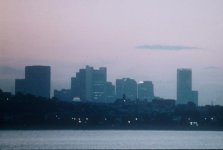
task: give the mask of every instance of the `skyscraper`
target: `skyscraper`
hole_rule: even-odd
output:
[[[74,97],[78,97],[83,101],[87,101],[102,102],[106,101],[106,97],[105,95],[106,91],[107,75],[107,69],[104,67],[99,68],[98,70],[93,68],[93,67],[88,66],[87,65],[85,69],[80,69],[79,72],[76,73],[76,77],[71,78],[71,93],[73,96]]]
[[[190,69],[177,69],[177,104],[187,104],[188,102],[192,102],[197,105],[198,103],[198,92],[196,91],[192,91],[192,70]]]
[[[26,94],[30,94],[43,97],[50,98],[50,82],[51,78],[50,71],[50,66],[26,66],[25,69],[25,79],[16,79],[15,84],[15,93],[21,92],[22,93]]]
[[[117,79],[116,82],[116,97],[118,98],[122,98],[123,96],[124,95],[125,95],[127,99],[134,100],[138,99],[137,98],[137,84],[135,80],[133,79],[128,78],[124,78],[122,79]]]
[[[152,102],[152,101],[154,97],[154,90],[152,81],[143,81],[145,82],[138,83],[138,99],[141,100],[146,100],[150,102]]]
[[[71,94],[74,99],[74,97],[76,98],[80,98],[82,101],[87,100],[86,95],[86,74],[85,69],[80,69],[79,72],[76,73],[76,77],[72,77],[71,80]]]
[[[93,100],[96,101],[102,102],[104,101],[105,103],[106,99],[106,91],[107,75],[107,69],[104,67],[102,67],[97,70],[93,70],[92,84]]]
[[[107,82],[106,85],[105,94],[106,98],[106,102],[110,103],[113,102],[114,102],[115,98],[115,86],[111,83],[113,82]]]

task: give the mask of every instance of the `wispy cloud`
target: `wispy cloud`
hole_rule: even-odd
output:
[[[139,49],[143,49],[158,50],[170,50],[175,51],[184,50],[199,49],[201,48],[191,46],[177,45],[167,45],[157,44],[153,44],[151,45],[140,45],[135,47]]]
[[[203,69],[212,70],[218,70],[222,68],[215,66],[208,66]]]

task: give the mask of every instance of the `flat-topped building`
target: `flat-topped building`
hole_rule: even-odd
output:
[[[25,69],[25,79],[16,79],[15,84],[15,93],[20,93],[18,92],[25,94],[30,94],[43,97],[50,98],[50,89],[51,75],[50,66],[26,66]]]
[[[177,69],[177,104],[187,104],[188,102],[192,102],[197,105],[198,105],[198,92],[196,91],[192,91],[192,70],[190,69],[183,68],[181,69]]]

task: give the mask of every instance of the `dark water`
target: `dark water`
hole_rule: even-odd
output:
[[[0,131],[0,148],[3,149],[161,149],[199,149],[223,149],[223,131],[160,131],[138,130],[134,131],[130,130],[30,130],[28,131],[18,130],[16,131]]]

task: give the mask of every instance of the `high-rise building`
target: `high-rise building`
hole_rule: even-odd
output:
[[[125,78],[121,79],[117,79],[116,82],[116,96],[117,98],[121,98],[125,95],[126,98],[132,100],[136,100],[137,98],[137,82],[133,79],[128,78]]]
[[[192,91],[192,96],[191,100],[192,100],[194,104],[198,105],[198,91]]]
[[[138,99],[141,100],[145,100],[151,102],[152,102],[152,101],[154,97],[154,90],[152,81],[146,81],[138,83]]]
[[[97,70],[93,70],[92,83],[93,101],[105,102],[106,100],[106,92],[107,76],[107,69],[104,67],[102,67]]]
[[[178,69],[177,72],[177,103],[180,104],[185,104],[189,101],[191,97],[192,85],[192,73],[191,69]]]
[[[106,85],[105,94],[106,98],[106,102],[110,103],[114,102],[115,98],[115,87],[111,82],[107,82]]]
[[[50,98],[50,82],[51,78],[50,71],[50,66],[26,66],[25,69],[25,79],[16,79],[15,82],[15,93],[21,92],[22,93],[26,94],[30,94],[43,97]]]
[[[197,105],[198,103],[198,92],[192,91],[192,70],[190,69],[177,69],[177,104],[187,104],[188,102],[192,102]]]
[[[72,77],[71,80],[71,94],[73,98],[79,98],[83,101],[87,99],[86,96],[86,76],[85,69],[80,69],[79,72],[76,73],[76,77]]]
[[[81,101],[88,101],[101,102],[105,102],[106,100],[105,92],[106,88],[107,78],[107,72],[105,67],[102,67],[97,70],[92,67],[88,66],[87,65],[85,69],[80,69],[79,72],[76,73],[76,77],[71,78],[71,93],[73,96],[81,99]]]

